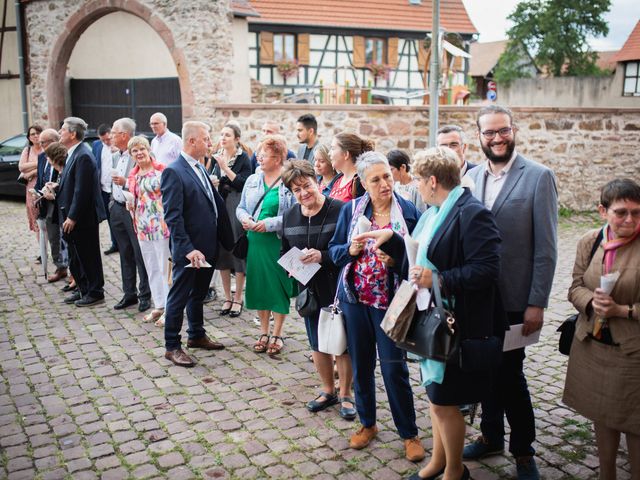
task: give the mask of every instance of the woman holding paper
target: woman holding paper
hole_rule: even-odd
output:
[[[282,255],[295,247],[305,252],[301,259],[304,264],[319,264],[320,268],[306,285],[299,284],[299,290],[308,289],[317,301],[318,308],[313,314],[304,317],[305,324],[315,366],[322,381],[322,392],[313,400],[307,403],[307,409],[312,412],[319,412],[337,403],[341,404],[339,412],[340,416],[348,420],[355,420],[356,412],[351,394],[352,371],[350,358],[347,352],[336,357],[336,363],[339,374],[339,393],[335,387],[333,363],[334,356],[318,351],[318,325],[320,308],[332,305],[335,296],[339,269],[335,265],[329,256],[328,245],[333,235],[343,202],[324,196],[313,168],[307,161],[297,160],[289,163],[283,174],[283,183],[294,195],[298,203],[292,206],[283,216]]]
[[[164,309],[169,289],[168,280],[169,239],[170,234],[164,219],[164,211],[162,201],[162,193],[160,188],[162,172],[166,166],[155,162],[150,155],[150,146],[148,140],[142,136],[135,136],[129,140],[127,148],[136,165],[132,168],[128,178],[128,190],[125,194],[131,193],[132,198],[127,201],[127,206],[132,214],[134,227],[142,255],[155,308],[149,314],[143,317],[145,322],[156,322],[157,327],[164,325]]]
[[[362,427],[350,439],[350,448],[363,449],[374,439],[377,433],[375,388],[376,344],[380,361],[380,366],[394,422],[399,434],[404,440],[406,458],[414,462],[424,458],[424,449],[419,439],[408,369],[401,351],[379,326],[400,279],[387,265],[388,256],[374,247],[374,241],[365,239],[355,240],[356,234],[364,230],[376,230],[389,228],[404,237],[415,225],[419,216],[415,206],[393,192],[393,178],[386,156],[376,152],[366,152],[357,158],[357,174],[366,191],[365,195],[346,204],[341,210],[334,236],[329,245],[329,252],[334,263],[342,269],[338,286],[339,305],[343,313],[346,325],[348,350],[352,360],[357,410]]]
[[[261,144],[257,157],[261,170],[247,178],[236,213],[237,218],[247,233],[249,247],[246,262],[246,278],[245,301],[246,308],[257,310],[260,321],[260,335],[252,349],[257,353],[266,353],[271,356],[279,354],[284,346],[282,331],[285,318],[289,312],[290,300],[295,294],[295,282],[278,263],[281,244],[282,216],[295,202],[291,193],[282,182],[283,167],[287,154],[287,147],[283,136],[266,136]],[[271,313],[274,317],[273,332],[269,332]]]
[[[640,478],[640,318],[640,289],[638,283],[640,276],[640,185],[629,179],[617,179],[606,184],[602,189],[599,210],[600,216],[606,223],[604,227],[590,231],[579,240],[573,272],[573,280],[568,297],[579,313],[568,366],[563,401],[580,414],[593,421],[600,464],[600,480],[616,479],[616,460],[621,433],[625,432],[632,479]],[[595,241],[600,245],[590,261],[590,255]]]
[[[425,360],[421,362],[422,376],[430,402],[430,414],[433,431],[433,454],[428,464],[410,479],[434,479],[440,475],[447,479],[469,479],[469,471],[462,461],[465,427],[459,405],[479,403],[491,388],[492,366],[464,362],[470,347],[481,348],[480,359],[493,357],[500,361],[505,320],[496,285],[499,269],[499,250],[500,236],[492,214],[461,185],[457,155],[448,148],[432,148],[415,155],[414,169],[419,179],[419,189],[422,199],[432,207],[423,214],[412,233],[412,238],[419,243],[415,263],[410,269],[402,236],[389,229],[366,233],[355,237],[354,241],[359,242],[376,240],[374,246],[388,253],[396,269],[420,288],[432,288],[433,273],[437,272],[441,290],[449,302],[448,308],[454,313],[455,326],[461,337],[461,360],[447,363]]]

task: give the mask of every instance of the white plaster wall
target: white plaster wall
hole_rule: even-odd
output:
[[[106,15],[95,22],[82,34],[75,47],[68,64],[67,76],[78,79],[131,78],[151,78],[178,77],[175,64],[165,44],[157,33],[143,20],[133,15],[123,12],[117,12]]]
[[[249,44],[250,38],[255,36],[248,33],[248,23],[246,19],[242,18],[234,18],[232,25],[233,45],[233,67],[234,69],[232,77],[231,90],[229,97],[230,103],[251,103],[251,98],[250,76],[249,61]]]

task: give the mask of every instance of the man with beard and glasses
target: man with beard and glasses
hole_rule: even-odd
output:
[[[480,109],[477,117],[478,135],[482,149],[488,161],[466,173],[475,183],[474,196],[483,202],[493,213],[502,237],[501,262],[499,285],[502,300],[510,325],[523,324],[522,335],[529,335],[541,329],[543,324],[544,310],[547,306],[556,264],[557,250],[557,192],[554,174],[549,168],[521,156],[515,149],[517,128],[513,123],[513,113],[505,107],[491,105]],[[505,413],[511,428],[509,450],[515,457],[519,480],[540,479],[534,457],[535,423],[532,404],[523,370],[524,347],[504,353],[501,364],[496,373],[494,388],[490,395],[482,404],[481,436],[464,449],[464,459],[477,459],[502,452],[504,448],[504,417]]]

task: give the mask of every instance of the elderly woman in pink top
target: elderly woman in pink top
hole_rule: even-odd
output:
[[[162,326],[164,322],[164,309],[169,287],[168,283],[169,231],[164,219],[164,215],[160,185],[161,174],[165,166],[151,159],[149,142],[144,136],[135,136],[129,140],[128,147],[129,153],[136,163],[128,178],[128,190],[134,196],[129,208],[133,217],[133,221],[147,273],[154,305],[152,312],[145,316],[144,320],[148,322],[155,321],[157,326]]]

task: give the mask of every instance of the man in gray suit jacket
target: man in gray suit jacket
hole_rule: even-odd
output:
[[[298,118],[296,126],[297,137],[300,143],[296,157],[300,160],[307,160],[313,165],[315,161],[314,157],[315,151],[319,144],[317,136],[317,121],[314,115],[310,114],[305,114]]]
[[[557,192],[554,173],[548,168],[525,158],[515,151],[515,138],[517,130],[510,110],[495,104],[480,109],[477,116],[478,133],[482,149],[488,161],[467,173],[475,184],[474,194],[494,215],[502,237],[501,266],[499,285],[503,303],[511,325],[523,324],[522,334],[529,335],[542,328],[544,311],[548,304],[557,258]],[[504,448],[504,417],[505,413],[511,429],[509,449],[516,459],[519,480],[539,479],[539,475],[534,458],[535,423],[531,400],[523,370],[524,347],[504,353],[502,363],[496,375],[492,396],[482,403],[481,437],[465,448],[463,458],[474,459],[502,452]]]

